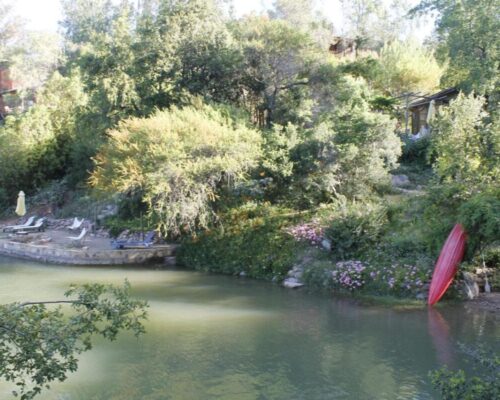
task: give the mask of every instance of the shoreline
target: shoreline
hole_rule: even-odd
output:
[[[0,241],[0,255],[23,259],[55,264],[82,265],[121,265],[144,264],[151,263],[158,260],[163,260],[174,255],[177,245],[158,245],[148,248],[124,249],[117,250],[111,249],[93,249],[88,247],[84,248],[74,249],[44,245],[18,242],[3,238]]]

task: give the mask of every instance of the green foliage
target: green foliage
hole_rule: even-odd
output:
[[[467,374],[462,370],[452,371],[445,367],[430,373],[431,380],[433,385],[439,392],[444,400],[488,400],[495,399],[500,397],[500,359],[491,352],[486,352],[484,348],[480,347],[472,349],[462,346],[462,350],[473,360],[480,375],[471,376]]]
[[[39,93],[37,103],[23,114],[8,117],[4,125],[0,127],[0,184],[8,193],[11,198],[21,189],[29,192],[51,180],[62,178],[65,174],[72,142],[77,134],[75,129],[77,112],[86,102],[78,75],[66,78],[55,72]]]
[[[268,279],[275,278],[282,279],[291,268],[296,261],[301,247],[284,229],[294,221],[294,216],[290,215],[290,211],[267,205],[258,205],[254,203],[250,203],[229,211],[222,216],[218,225],[191,238],[184,239],[177,255],[179,261],[182,265],[200,270],[218,272],[229,274],[238,274],[242,272],[251,277]]]
[[[149,218],[143,217],[136,217],[124,219],[125,218],[114,216],[116,217],[109,217],[104,220],[103,224],[107,230],[108,229],[111,237],[118,237],[123,231],[127,230],[131,233],[142,233],[156,229],[155,228],[156,224],[152,222]]]
[[[434,57],[433,53],[417,43],[413,41],[403,42],[399,41],[395,41],[384,45],[380,52],[379,65],[379,74],[376,78],[376,85],[380,90],[389,95],[396,96],[408,91],[422,91],[427,93],[432,92],[438,87],[442,71]]]
[[[500,5],[498,0],[464,0],[459,2],[454,0],[423,0],[412,12],[417,13],[432,13],[437,14],[436,27],[438,43],[438,57],[448,65],[443,80],[444,86],[458,86],[467,92],[474,91],[481,94],[493,94],[499,90],[499,40],[500,21],[498,17],[498,9]]]
[[[494,182],[500,175],[500,131],[497,122],[491,123],[485,110],[485,99],[471,95],[467,96],[460,94],[448,107],[440,109],[437,117],[433,123],[432,151],[435,156],[434,167],[438,176],[444,181],[452,181],[475,185],[486,182]]]
[[[104,146],[96,158],[96,168],[91,179],[93,186],[100,190],[131,195],[140,195],[147,205],[150,215],[159,218],[159,227],[165,234],[176,235],[183,231],[191,231],[196,228],[207,226],[213,218],[213,207],[220,189],[228,184],[244,179],[247,172],[256,166],[261,150],[260,135],[255,131],[246,127],[241,121],[235,120],[224,110],[205,105],[182,108],[173,107],[169,110],[158,112],[149,118],[133,118],[121,122],[116,129],[109,132],[109,143]]]
[[[289,122],[305,122],[310,111],[312,105],[303,89],[309,84],[309,72],[317,65],[319,58],[319,49],[307,32],[297,30],[287,22],[282,20],[271,20],[261,17],[249,17],[234,25],[233,31],[236,38],[241,44],[245,62],[242,66],[248,75],[246,79],[247,85],[251,91],[256,107],[266,113],[265,124],[269,129],[273,123],[285,125]],[[287,119],[294,113],[291,121]],[[296,105],[290,109],[291,104]]]
[[[408,163],[414,163],[419,164],[423,166],[430,166],[429,164],[430,158],[429,154],[429,150],[431,143],[431,138],[428,136],[421,138],[417,140],[413,140],[407,136],[403,136],[403,144],[401,158],[401,162]]]
[[[362,253],[376,245],[385,231],[387,223],[387,210],[380,205],[375,204],[353,203],[340,203],[328,224],[324,234],[332,241],[333,252],[338,259],[347,259],[359,257]]]
[[[480,192],[471,196],[471,198],[461,204],[458,210],[458,220],[463,224],[468,235],[468,252],[471,256],[477,250],[479,250],[499,240],[500,236],[500,188],[496,187],[488,191]]]
[[[78,366],[77,355],[92,349],[92,339],[97,335],[109,340],[115,340],[120,331],[130,330],[137,336],[145,332],[142,323],[146,317],[147,302],[130,299],[130,284],[126,281],[123,287],[114,287],[110,285],[96,284],[73,285],[65,294],[68,300],[58,301],[18,303],[0,305],[0,376],[8,381],[14,382],[18,388],[12,394],[26,400],[33,398],[52,382],[66,380],[68,373],[76,371]],[[65,313],[61,305],[52,308],[51,304],[57,304],[67,303],[71,304],[71,313]]]

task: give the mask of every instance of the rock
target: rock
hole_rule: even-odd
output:
[[[164,258],[164,264],[168,266],[175,266],[176,264],[176,257],[174,256],[168,256]]]
[[[302,275],[303,275],[303,271],[302,267],[298,266],[294,266],[287,274],[288,277],[297,279],[301,279]]]
[[[294,288],[298,288],[304,286],[304,284],[297,279],[292,277],[293,278],[288,278],[283,281],[283,285],[285,288],[289,288],[293,289]]]
[[[328,251],[331,251],[332,247],[332,242],[328,239],[324,239],[321,241],[321,245],[323,248],[324,249]]]
[[[467,297],[471,300],[478,297],[479,295],[479,287],[476,281],[476,276],[473,274],[469,272],[463,272],[464,284],[464,291]]]
[[[245,271],[241,271],[239,274],[240,277],[246,277],[247,275]]]
[[[392,185],[396,187],[398,187],[405,186],[410,184],[410,180],[409,180],[408,176],[404,175],[393,175],[391,178]]]
[[[421,292],[422,293],[417,293],[416,298],[418,300],[425,301],[427,297],[427,295],[426,294]]]

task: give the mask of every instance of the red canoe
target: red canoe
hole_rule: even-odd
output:
[[[446,291],[452,282],[458,266],[464,255],[467,236],[461,224],[456,224],[449,235],[442,249],[434,270],[430,287],[428,302],[429,305],[433,305],[439,301]]]

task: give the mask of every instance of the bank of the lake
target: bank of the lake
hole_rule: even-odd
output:
[[[82,356],[79,370],[63,384],[57,384],[40,399],[162,399],[300,399],[433,399],[437,397],[428,380],[428,371],[446,364],[453,368],[470,368],[456,343],[474,344],[479,341],[497,351],[500,335],[499,315],[479,310],[470,310],[462,304],[449,304],[435,309],[401,310],[376,306],[361,306],[350,300],[312,294],[305,291],[291,291],[268,282],[181,270],[160,270],[129,267],[84,267],[42,264],[0,257],[0,303],[60,298],[70,283],[98,282],[119,284],[126,278],[131,282],[134,296],[148,300],[151,306],[146,334],[138,340],[126,335],[120,337],[116,343],[98,342],[95,348]],[[10,386],[2,382],[0,386],[0,397],[8,397]]]

